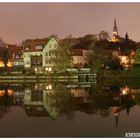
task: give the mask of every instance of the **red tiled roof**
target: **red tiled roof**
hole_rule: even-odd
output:
[[[13,45],[9,44],[7,45],[8,47],[8,54],[10,58],[14,56],[12,55],[18,54],[22,54],[22,47],[21,47],[17,45]]]
[[[74,56],[83,56],[83,49],[71,49],[71,55]]]
[[[42,39],[28,39],[23,42],[24,51],[28,52],[29,51],[41,51],[46,44],[48,43],[49,39],[48,38],[44,38]],[[36,46],[42,46],[42,49],[38,50],[40,49],[36,50],[35,47]],[[29,50],[25,49],[28,48],[29,48]]]

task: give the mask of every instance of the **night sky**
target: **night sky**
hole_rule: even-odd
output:
[[[86,34],[91,34],[98,33],[102,30],[108,31],[112,36],[113,22],[114,18],[116,18],[118,28],[120,36],[124,36],[127,31],[130,38],[134,40],[140,41],[140,3],[0,3],[0,38],[1,38],[8,43],[14,44],[15,43],[19,43],[26,39],[33,38],[41,38],[46,37],[52,34],[58,34],[59,38],[63,38],[70,35],[70,34],[74,37],[84,36]]]

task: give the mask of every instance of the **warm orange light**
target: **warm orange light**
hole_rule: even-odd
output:
[[[5,66],[3,61],[1,59],[0,61],[0,67],[4,67]]]
[[[122,95],[128,95],[130,90],[127,86],[123,88],[122,91]]]
[[[8,61],[7,66],[9,67],[13,67],[13,62],[12,61]]]
[[[14,92],[12,91],[14,90],[8,89],[7,91],[9,96],[13,95]]]
[[[3,96],[5,92],[4,90],[0,90],[0,96]]]
[[[46,85],[46,89],[50,89],[51,90],[52,89],[52,85],[48,85],[47,87]]]

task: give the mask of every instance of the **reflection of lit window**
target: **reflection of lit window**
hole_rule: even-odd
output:
[[[9,96],[11,96],[13,94],[13,90],[9,89],[8,88],[8,92],[7,90]]]
[[[0,96],[3,96],[5,92],[4,90],[0,90]]]
[[[53,86],[49,85],[49,89],[52,89],[52,87]]]
[[[35,66],[35,72],[37,72],[37,68]]]
[[[46,86],[46,89],[52,89],[52,87],[53,86],[50,85]]]
[[[0,61],[0,67],[4,67],[4,62],[2,61]]]
[[[52,71],[52,70],[51,66],[48,70],[48,71]]]

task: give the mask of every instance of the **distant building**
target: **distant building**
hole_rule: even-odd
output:
[[[121,40],[121,38],[118,33],[118,30],[115,18],[114,20],[113,33],[113,34],[112,38],[108,41],[113,42],[120,42]]]
[[[18,53],[20,53],[22,56],[22,48],[19,46],[15,44],[7,44],[6,49],[8,49],[8,53],[7,56],[4,57],[8,57],[7,67],[9,68],[13,68],[14,66],[14,56]],[[0,68],[3,68],[5,65],[3,59],[4,58],[0,58]],[[2,53],[3,53],[2,49],[1,52]],[[5,49],[4,47],[3,49]],[[23,63],[22,64],[23,66]]]
[[[73,67],[82,68],[87,66],[88,64],[88,58],[91,53],[93,53],[93,50],[90,50],[89,47],[85,46],[86,47],[81,47],[77,45],[76,45],[72,47],[71,50],[72,64]]]

